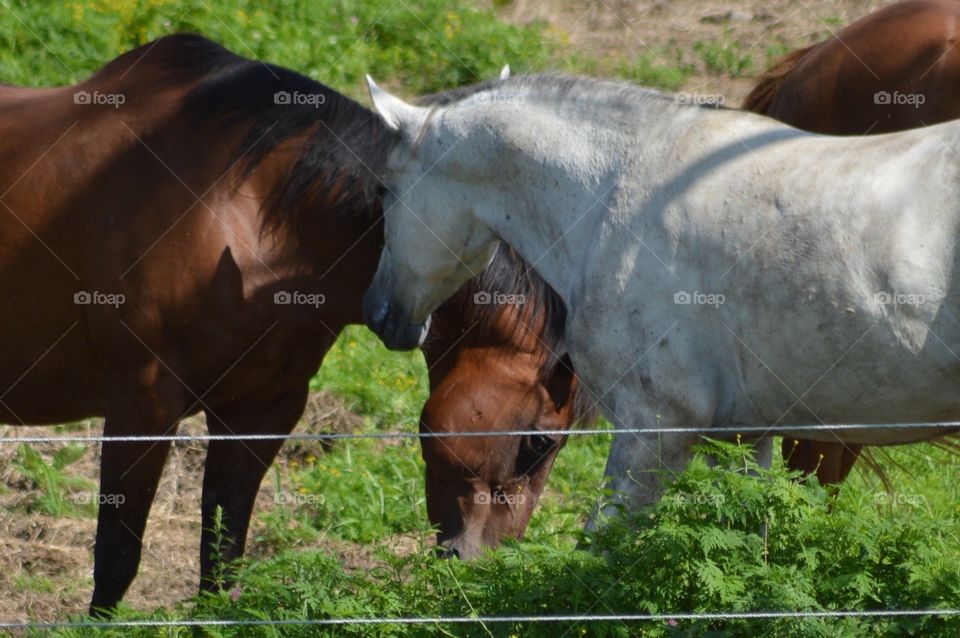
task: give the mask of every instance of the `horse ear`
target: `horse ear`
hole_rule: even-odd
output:
[[[388,126],[395,130],[405,129],[417,133],[426,121],[428,109],[418,107],[408,104],[401,99],[381,89],[368,74],[366,78],[371,98],[375,109]]]
[[[508,63],[502,69],[499,76],[499,80],[505,80],[511,77],[511,69]]]

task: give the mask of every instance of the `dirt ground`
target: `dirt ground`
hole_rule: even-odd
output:
[[[753,77],[765,68],[770,46],[785,50],[823,39],[851,20],[888,3],[870,0],[815,0],[762,2],[669,0],[653,2],[632,2],[625,0],[516,0],[500,9],[503,18],[520,23],[538,19],[547,22],[551,32],[571,48],[601,59],[631,59],[649,52],[674,48],[689,52],[697,42],[739,42],[743,55],[751,55],[756,61],[747,77],[733,78],[698,68],[685,84],[684,90],[725,95],[727,105],[738,106],[754,81]],[[85,611],[92,588],[92,549],[96,520],[90,516],[56,517],[25,510],[37,493],[15,468],[16,446],[0,445],[0,593],[0,620],[50,620]],[[140,572],[125,600],[135,608],[146,609],[171,605],[192,595],[198,581],[199,514],[203,456],[202,443],[176,444],[170,455],[147,530]],[[342,405],[327,395],[316,395],[300,432],[354,426],[357,418],[345,412]],[[373,558],[356,547],[328,542],[324,547],[339,554],[346,563],[361,566]],[[95,485],[99,460],[95,445],[69,471],[86,477]],[[254,515],[251,536],[256,535],[258,514],[273,506],[271,486],[262,487]],[[0,436],[50,435],[50,428],[0,428]],[[202,419],[194,418],[183,425],[182,433],[205,433]],[[75,434],[100,434],[102,425],[92,421]],[[286,445],[280,463],[297,454],[296,446]],[[50,456],[59,446],[53,444],[33,446]],[[410,543],[397,538],[398,551],[413,551]]]
[[[588,54],[598,59],[611,58],[632,59],[652,52],[668,64],[672,61],[661,52],[675,48],[688,53],[697,42],[738,42],[742,57],[752,57],[754,64],[749,75],[739,78],[710,74],[700,65],[684,86],[684,90],[725,96],[727,106],[739,106],[753,84],[755,75],[766,68],[768,47],[785,50],[797,48],[826,38],[850,22],[888,4],[891,0],[778,0],[763,2],[736,0],[721,2],[714,0],[663,0],[648,2],[625,0],[514,0],[501,10],[502,17],[513,22],[545,21],[561,41],[569,42],[570,49]]]

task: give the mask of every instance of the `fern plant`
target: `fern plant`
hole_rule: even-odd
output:
[[[69,473],[68,468],[82,458],[88,449],[85,445],[72,444],[62,447],[55,452],[49,462],[28,444],[20,444],[14,465],[18,472],[26,478],[38,492],[27,508],[57,517],[66,516],[93,515],[96,513],[96,486],[87,479]]]

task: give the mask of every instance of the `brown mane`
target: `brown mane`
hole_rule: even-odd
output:
[[[819,43],[791,52],[779,59],[773,67],[761,76],[759,80],[746,98],[741,108],[755,113],[764,114],[769,110],[787,77],[795,67],[806,55],[819,46]]]

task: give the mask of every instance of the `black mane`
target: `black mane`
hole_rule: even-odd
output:
[[[143,60],[160,69],[162,83],[194,84],[184,98],[179,115],[207,139],[211,133],[246,127],[246,134],[233,151],[231,163],[237,162],[239,182],[253,172],[268,155],[284,143],[296,141],[298,155],[288,173],[268,197],[263,207],[263,226],[267,229],[290,224],[300,228],[304,217],[323,207],[335,213],[372,222],[381,214],[379,176],[397,136],[375,113],[335,90],[294,71],[275,65],[242,57],[199,35],[179,34],[158,39],[118,58],[112,65],[130,58],[136,64]],[[295,103],[294,96],[309,96],[310,103]],[[283,103],[281,95],[291,96],[290,103]]]
[[[516,295],[522,297],[523,304],[515,315],[513,330],[539,332],[537,340],[546,351],[546,357],[540,369],[540,381],[565,393],[570,383],[560,379],[568,379],[575,374],[565,343],[566,307],[559,295],[536,273],[518,253],[502,242],[491,264],[481,273],[470,280],[435,313],[450,321],[435,322],[435,326],[452,326],[464,331],[469,329],[483,333],[492,333],[502,307],[495,303],[476,303],[477,295]],[[588,392],[582,383],[578,383],[573,394],[575,422],[590,423],[596,418],[596,402],[591,400]],[[568,397],[560,396],[560,402],[565,403]],[[550,384],[551,378],[559,381]]]

